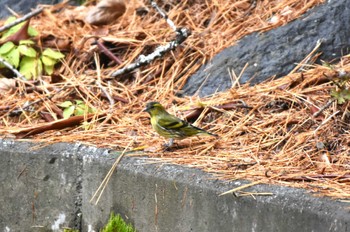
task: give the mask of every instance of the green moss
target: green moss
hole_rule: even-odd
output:
[[[67,232],[79,232],[79,230],[68,228],[64,228],[64,230],[62,231]]]
[[[127,224],[121,217],[118,213],[118,215],[114,215],[114,213],[112,213],[109,220],[107,224],[101,231],[102,232],[136,232],[136,231],[132,226],[131,224]]]

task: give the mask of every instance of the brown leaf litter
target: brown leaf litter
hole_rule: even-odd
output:
[[[350,198],[349,116],[347,103],[338,106],[335,101],[317,116],[312,116],[331,99],[330,91],[334,86],[331,79],[339,77],[340,72],[350,72],[349,56],[345,56],[333,68],[317,65],[303,65],[304,70],[292,73],[282,78],[252,86],[235,84],[230,90],[202,99],[195,96],[180,98],[176,96],[188,78],[203,64],[223,49],[228,47],[247,34],[257,31],[265,31],[284,24],[298,17],[312,7],[324,1],[319,0],[309,1],[286,0],[264,1],[228,1],[224,0],[210,1],[169,1],[160,5],[177,26],[187,26],[193,34],[176,50],[159,60],[128,75],[110,79],[110,73],[134,61],[141,54],[147,54],[160,45],[164,45],[174,37],[174,33],[152,8],[140,15],[137,10],[142,4],[135,0],[129,2],[125,13],[112,26],[94,27],[84,22],[84,15],[89,9],[84,7],[47,7],[43,14],[31,20],[31,25],[41,32],[37,39],[44,48],[46,39],[53,36],[63,41],[70,41],[66,45],[66,59],[51,77],[42,77],[30,83],[34,89],[28,92],[28,83],[18,80],[18,89],[0,93],[0,133],[5,137],[10,137],[22,132],[28,133],[50,125],[55,125],[48,131],[25,137],[34,141],[43,141],[47,144],[58,142],[80,142],[99,147],[105,147],[120,150],[127,147],[134,151],[143,150],[152,162],[169,163],[199,168],[225,180],[246,179],[257,182],[305,188],[311,192],[336,198]],[[147,114],[142,112],[146,102],[159,100],[170,112],[187,118],[203,128],[220,135],[219,139],[204,137],[196,137],[178,141],[177,148],[164,153],[161,146],[164,141],[151,128]],[[85,104],[96,109],[95,117],[87,114],[83,117],[71,119],[70,124],[47,122],[40,115],[45,113],[59,119],[55,107],[64,101],[82,99]],[[106,61],[97,45],[96,40],[108,47],[122,62]],[[23,113],[10,114],[15,110]],[[33,100],[38,102],[28,106]]]

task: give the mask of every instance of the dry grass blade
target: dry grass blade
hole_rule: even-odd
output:
[[[97,196],[96,202],[95,200],[95,205],[97,205],[104,191],[107,186],[109,181],[113,174],[116,170],[117,166],[122,158],[124,157],[125,153],[131,144],[133,142],[131,141],[128,145],[118,157],[105,177],[96,191],[90,200],[90,203],[92,203]]]
[[[262,181],[256,181],[251,183],[235,188],[230,190],[220,194],[218,195],[221,196],[236,192],[244,189],[250,187],[257,185],[262,183]]]

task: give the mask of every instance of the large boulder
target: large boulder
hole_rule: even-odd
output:
[[[0,1],[2,6],[0,9],[0,19],[4,19],[12,14],[10,12],[5,6],[6,6],[18,13],[20,14],[24,14],[28,13],[39,4],[55,4],[61,2],[61,0],[2,0]]]
[[[319,50],[323,53],[320,59],[328,61],[338,58],[343,54],[348,53],[350,45],[350,0],[343,0],[339,1],[328,1],[321,5],[310,10],[301,17],[283,26],[264,33],[253,33],[243,38],[235,45],[224,50],[218,54],[209,62],[201,67],[194,75],[190,77],[183,89],[184,95],[193,95],[200,87],[199,95],[204,96],[231,88],[232,81],[227,70],[232,68],[238,76],[247,62],[249,65],[245,70],[240,80],[240,83],[245,83],[250,80],[250,84],[255,84],[263,81],[270,77],[275,75],[279,77],[286,75],[294,68],[296,63],[300,62],[304,58],[313,50],[319,40],[323,41]]]

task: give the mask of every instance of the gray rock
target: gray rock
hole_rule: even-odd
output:
[[[269,31],[264,33],[254,33],[247,36],[240,40],[237,45],[228,48],[218,54],[209,62],[201,67],[188,81],[182,90],[185,95],[193,95],[199,90],[199,96],[206,96],[214,93],[217,91],[223,91],[230,88],[232,81],[227,70],[232,68],[238,76],[246,63],[250,64],[244,72],[239,83],[245,83],[250,80],[251,84],[259,83],[274,75],[278,77],[286,75],[294,68],[296,63],[300,62],[304,58],[313,50],[319,40],[323,41],[320,49],[323,53],[320,59],[329,61],[339,57],[343,54],[348,53],[350,46],[350,30],[347,29],[350,22],[350,0],[344,0],[342,1],[331,1],[310,10],[298,19],[291,22],[286,25]]]
[[[25,14],[29,13],[32,9],[36,8],[38,4],[52,4],[50,5],[56,4],[62,1],[63,0],[0,0],[1,4],[0,13],[0,19],[4,19],[11,15],[10,11],[5,7],[3,6],[6,6],[18,13],[21,14]],[[78,0],[73,0],[75,1],[70,1],[70,4],[78,2]]]

